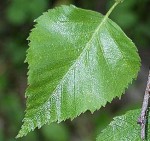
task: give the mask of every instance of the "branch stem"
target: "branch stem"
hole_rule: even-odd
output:
[[[144,97],[140,116],[138,119],[137,123],[140,124],[141,128],[141,138],[143,141],[146,137],[146,125],[147,127],[146,123],[147,123],[148,106],[150,94],[150,72],[149,70],[149,74],[146,88]]]

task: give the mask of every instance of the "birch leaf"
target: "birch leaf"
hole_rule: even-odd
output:
[[[27,101],[27,105],[25,117],[23,121],[24,123],[18,137],[21,137],[37,127],[39,128],[44,124],[54,122],[60,122],[70,118],[72,119],[88,110],[93,112],[101,107],[106,105],[107,102],[111,102],[113,98],[120,97],[125,90],[132,79],[136,77],[139,70],[140,62],[136,47],[133,43],[115,23],[101,14],[93,11],[81,9],[71,5],[72,6],[62,6],[48,11],[36,20],[37,23],[31,33],[29,37],[30,42],[26,60],[29,64],[28,81],[28,87],[26,93]]]
[[[141,139],[140,135],[141,129],[140,125],[137,124],[137,118],[139,117],[141,110],[139,109],[135,110],[132,110],[126,113],[125,115],[116,117],[115,116],[114,121],[111,122],[109,126],[105,128],[99,136],[98,135],[97,141],[110,141],[108,140],[115,141],[141,141]],[[150,141],[150,136],[148,132],[148,140],[146,141]],[[150,128],[149,124],[148,127],[149,125],[148,129]],[[150,119],[149,117],[148,119]]]

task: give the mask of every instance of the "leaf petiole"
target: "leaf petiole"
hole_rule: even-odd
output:
[[[106,14],[104,18],[105,19],[107,19],[114,9],[119,3],[124,2],[121,0],[114,0],[116,1]]]

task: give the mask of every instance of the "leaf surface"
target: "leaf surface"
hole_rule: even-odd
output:
[[[137,120],[140,114],[141,110],[137,109],[138,110],[132,110],[126,113],[125,115],[116,117],[115,116],[114,121],[111,122],[110,125],[105,128],[100,134],[97,139],[97,141],[110,141],[108,140],[115,141],[141,141],[140,135],[141,129],[139,125],[137,124]],[[146,141],[150,141],[150,135],[148,132],[148,140]],[[150,127],[150,123],[148,126],[148,130]],[[150,117],[148,118],[149,120],[150,118]]]
[[[44,124],[57,121],[60,122],[69,118],[73,119],[87,110],[93,112],[101,107],[106,105],[107,102],[111,102],[114,97],[120,97],[132,79],[136,77],[139,70],[140,63],[140,59],[137,53],[137,50],[135,46],[132,42],[114,22],[99,13],[87,10],[84,10],[71,5],[72,6],[62,6],[48,11],[36,20],[37,23],[31,33],[29,37],[30,42],[26,60],[29,64],[28,81],[28,87],[26,92],[27,100],[27,107],[25,117],[23,121],[24,123],[18,137],[24,136],[30,131],[37,127],[39,128]]]

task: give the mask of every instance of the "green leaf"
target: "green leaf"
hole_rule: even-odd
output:
[[[39,128],[44,124],[58,121],[59,122],[70,118],[72,119],[88,110],[93,112],[101,107],[106,105],[107,102],[111,102],[113,98],[120,97],[125,90],[132,79],[136,77],[139,70],[140,63],[140,59],[137,53],[137,50],[135,46],[132,42],[115,23],[106,16],[105,17],[99,13],[87,10],[84,10],[71,5],[72,6],[62,6],[48,11],[36,20],[37,23],[31,33],[29,37],[30,42],[26,60],[29,64],[28,81],[28,87],[26,92],[27,100],[27,107],[25,117],[23,121],[24,123],[18,137],[22,137],[32,130],[37,127]]]
[[[115,141],[141,141],[140,135],[141,129],[139,125],[137,124],[137,120],[140,114],[141,109],[140,111],[139,109],[137,110],[132,110],[126,113],[125,115],[116,117],[115,116],[114,121],[112,121],[108,127],[104,129],[100,135],[98,136],[97,141],[110,141],[108,140]],[[146,141],[150,141],[150,136],[148,133],[148,140]],[[147,128],[150,128],[150,124],[148,125],[149,127]],[[149,120],[150,118],[150,117],[148,118]]]

